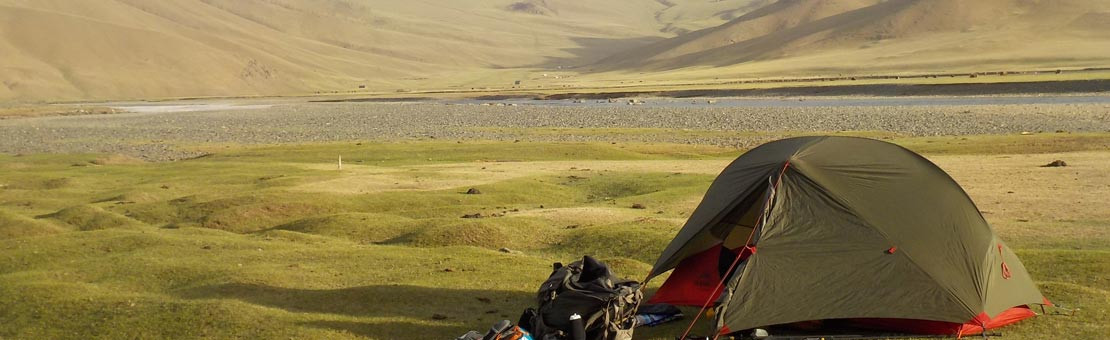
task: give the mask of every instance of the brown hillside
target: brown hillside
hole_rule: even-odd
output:
[[[796,64],[798,68],[836,69],[851,63],[867,64],[872,59],[884,65],[943,67],[948,63],[969,66],[983,65],[988,59],[1051,64],[1054,59],[1066,64],[1077,61],[1099,64],[1109,61],[1110,31],[1099,27],[1110,10],[1110,2],[1093,0],[1040,1],[1032,0],[992,0],[972,1],[950,0],[853,0],[849,1],[781,0],[717,27],[702,30],[615,55],[600,62],[601,68],[612,69],[626,68],[662,70],[699,66],[728,66],[744,63],[834,54],[838,60],[829,63],[829,58],[817,58],[823,65]],[[1041,48],[1063,44],[1076,45],[1072,50],[1045,50]],[[977,55],[983,56],[983,60],[967,63]],[[891,53],[894,45],[905,54]]]
[[[782,0],[754,10],[723,25],[698,31],[641,48],[634,49],[605,59],[602,63],[610,63],[615,65],[628,66],[674,58],[698,52],[705,51],[759,38],[776,32],[797,27],[801,25],[851,10],[865,7],[879,2],[881,0],[852,0],[836,1],[814,0]]]
[[[406,88],[491,86],[507,84],[533,69],[587,64],[618,51],[672,36],[666,29],[672,25],[705,28],[726,21],[705,10],[698,0],[618,0],[598,2],[560,0],[390,1],[358,0],[110,0],[86,1],[40,0],[0,0],[0,101],[16,101],[288,94],[352,90],[365,83],[371,90],[391,91]],[[725,0],[718,4],[738,8],[753,0]],[[672,18],[683,22],[662,22],[662,13],[683,13]]]
[[[408,89],[440,89],[503,88],[523,79],[523,86],[551,85],[556,71],[578,85],[629,80],[632,70],[640,80],[689,80],[718,77],[783,76],[836,73],[901,72],[1060,67],[1104,67],[1110,64],[1110,2],[1102,0],[715,0],[622,0],[600,1],[550,0],[428,0],[424,1],[310,0],[0,0],[0,102],[20,102],[208,96],[280,95],[354,91],[402,91]]]

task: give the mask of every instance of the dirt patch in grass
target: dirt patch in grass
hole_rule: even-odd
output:
[[[135,157],[119,154],[112,154],[108,155],[100,156],[90,161],[91,164],[98,165],[129,165],[142,164],[147,162],[143,160]]]
[[[1094,221],[1110,221],[1110,179],[1110,152],[1074,152],[1072,153],[928,156],[938,165],[952,176],[969,194],[976,204],[1003,239],[1036,239],[1033,234],[1023,234],[1023,230],[1036,233],[1040,232],[1020,227],[1023,223],[1034,223],[1049,226],[1071,224],[1071,220],[1098,224]],[[1070,166],[1058,168],[1044,168],[1039,166],[1056,159],[1066,160]],[[1095,233],[1087,236],[1097,237],[1106,233]]]

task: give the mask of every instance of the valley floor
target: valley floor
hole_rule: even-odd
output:
[[[201,156],[231,146],[300,143],[396,141],[523,141],[669,143],[746,148],[787,136],[821,133],[857,133],[879,138],[1070,132],[1072,138],[1082,138],[1085,133],[1110,132],[1110,95],[1078,96],[821,98],[680,99],[670,98],[642,98],[630,106],[627,99],[613,103],[575,100],[542,101],[522,100],[492,101],[466,100],[439,100],[416,102],[391,102],[321,103],[295,99],[191,101],[152,103],[101,103],[117,113],[6,119],[0,121],[0,152],[15,154],[46,152],[120,154],[152,161],[178,160]]]
[[[1002,330],[1006,339],[1097,339],[1109,333],[1110,301],[1110,163],[1110,111],[1102,104],[972,105],[891,107],[665,108],[642,106],[569,107],[354,103],[273,103],[272,107],[206,112],[156,112],[0,120],[0,197],[0,339],[213,338],[446,339],[516,316],[534,302],[534,291],[550,271],[550,263],[590,254],[609,262],[620,276],[642,277],[691,212],[718,171],[747,149],[765,141],[796,135],[837,134],[885,139],[921,153],[952,175],[965,188],[996,231],[1019,255],[1046,296],[1076,314],[1042,316]],[[662,327],[636,330],[639,339],[670,339],[686,325],[679,322]],[[1040,167],[1059,158],[1068,167]]]

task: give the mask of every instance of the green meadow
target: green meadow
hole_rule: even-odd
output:
[[[0,339],[193,338],[368,339],[451,339],[472,329],[482,331],[500,319],[516,320],[522,310],[534,304],[534,290],[549,275],[551,262],[568,262],[589,253],[611,264],[619,275],[639,280],[679,229],[717,173],[744,150],[700,145],[583,143],[411,141],[250,146],[195,146],[211,154],[178,162],[152,163],[120,155],[0,155]],[[1064,308],[1048,308],[1048,314],[1001,330],[1007,339],[1095,339],[1110,334],[1110,186],[1110,137],[1109,133],[907,138],[886,133],[854,133],[889,140],[924,154],[953,175],[967,189],[1001,237],[1014,246],[1046,296]],[[640,339],[673,339],[690,318],[663,327],[637,329]],[[1056,158],[1068,161],[1067,168],[1038,167]],[[668,133],[636,130],[587,133]],[[704,335],[710,326],[703,322],[695,331]]]

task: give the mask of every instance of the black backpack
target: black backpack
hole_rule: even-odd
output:
[[[587,255],[582,260],[564,266],[560,263],[555,263],[553,272],[541,286],[537,294],[538,306],[531,318],[529,329],[536,340],[570,339],[571,325],[570,317],[574,314],[580,315],[584,324],[587,340],[631,340],[636,310],[642,298],[639,282],[617,279],[605,264]]]

